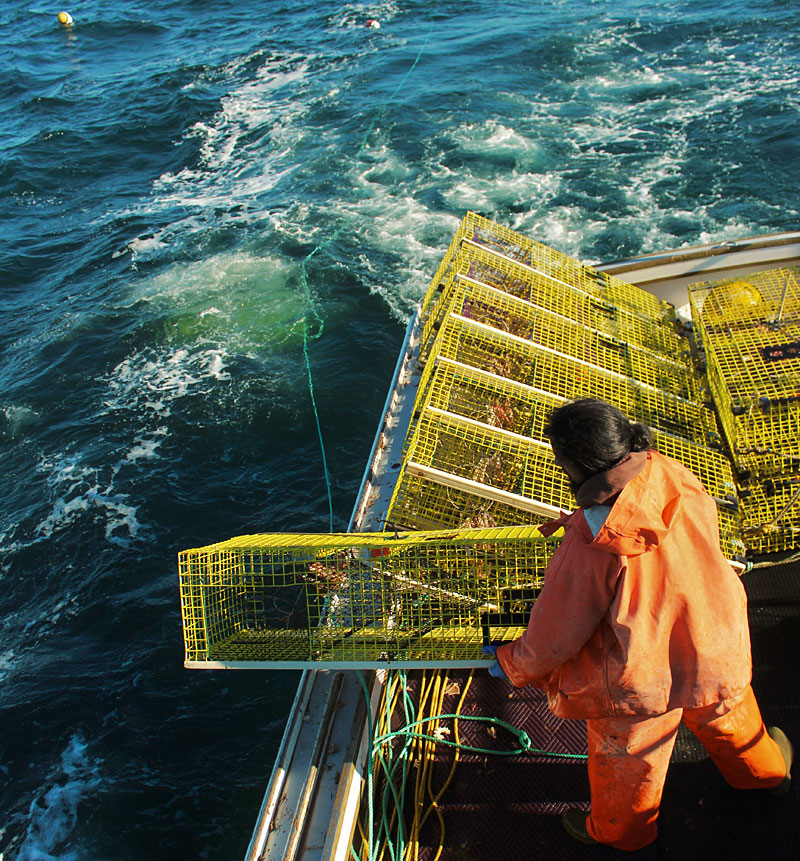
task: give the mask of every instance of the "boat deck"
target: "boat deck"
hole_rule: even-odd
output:
[[[796,859],[800,848],[800,782],[796,780],[788,796],[777,799],[756,791],[737,791],[727,786],[695,738],[681,726],[667,778],[659,822],[659,838],[654,845],[633,853],[578,844],[563,831],[559,819],[569,806],[589,807],[589,786],[584,762],[530,755],[508,757],[461,753],[448,789],[439,802],[445,825],[443,840],[436,817],[430,817],[420,836],[419,861],[432,861],[442,841],[441,861],[520,861],[533,858],[574,859],[626,858],[633,859]],[[754,687],[767,725],[779,724],[800,749],[800,654],[800,562],[792,561],[754,570],[743,576],[748,595],[754,666]],[[585,723],[558,719],[549,712],[544,694],[533,688],[518,689],[476,670],[460,713],[492,715],[527,731],[535,747],[557,752],[586,753]],[[479,748],[513,747],[515,740],[499,729],[494,739],[483,722],[459,722],[461,742]],[[453,761],[452,748],[437,749],[432,786],[442,786],[450,775]],[[453,709],[470,672],[450,673],[450,679],[458,681],[443,710]]]

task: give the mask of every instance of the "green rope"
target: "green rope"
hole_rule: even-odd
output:
[[[314,393],[313,379],[308,348],[308,328],[307,319],[303,318],[303,349],[308,381],[308,386],[319,440],[328,501],[329,515],[329,530],[332,534],[334,530],[332,495],[330,476],[327,464],[326,451],[323,438],[319,414]],[[318,333],[321,333],[322,325]],[[305,267],[302,272],[305,273]]]
[[[553,752],[533,747],[530,738],[526,732],[517,728],[498,718],[476,715],[441,714],[418,720],[399,729],[375,738],[372,746],[382,745],[397,737],[403,736],[419,738],[463,750],[482,754],[507,756],[529,753],[551,757],[566,758],[583,760],[588,759],[587,755]],[[462,721],[483,721],[504,728],[518,739],[520,747],[513,750],[484,749],[458,743],[425,734],[407,732],[415,727],[426,723],[447,719]]]
[[[372,719],[370,698],[369,691],[361,671],[356,671],[365,695],[367,708],[368,737],[372,738]],[[373,849],[374,845],[373,834],[373,806],[370,802],[368,806],[368,828],[369,850],[369,861],[374,861]],[[368,798],[372,799],[373,792],[372,751],[367,758],[367,786]],[[356,854],[357,861],[361,860]]]
[[[329,531],[334,532],[334,519],[331,483],[320,419],[315,397],[309,350],[309,341],[320,339],[324,328],[324,321],[318,310],[309,285],[307,269],[307,263],[314,255],[330,246],[344,231],[346,225],[341,225],[325,242],[317,246],[301,261],[300,268],[301,285],[305,294],[307,312],[301,319],[303,326],[303,350],[312,407],[314,413],[321,454],[327,494],[329,513]],[[403,87],[421,59],[429,40],[433,26],[432,19],[425,39],[412,64],[391,95],[379,106],[363,136],[356,154],[357,159],[367,146],[369,137],[379,118]],[[314,334],[309,333],[309,317],[316,318],[317,330]]]
[[[416,67],[428,43],[433,26],[433,21],[431,21],[424,42],[411,66],[393,92],[379,107],[375,113],[372,120],[363,137],[357,156],[366,148],[367,140],[375,125],[387,106],[393,101],[395,97],[400,91]]]

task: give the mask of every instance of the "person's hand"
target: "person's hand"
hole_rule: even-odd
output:
[[[507,679],[506,675],[497,659],[497,646],[491,645],[483,646],[482,652],[494,658],[494,662],[488,668],[491,676],[498,678]]]

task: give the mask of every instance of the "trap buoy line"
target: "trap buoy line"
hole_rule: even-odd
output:
[[[340,225],[326,241],[317,245],[300,263],[300,282],[305,295],[307,311],[302,318],[303,330],[303,351],[309,391],[320,447],[323,470],[325,479],[329,513],[329,531],[334,532],[332,490],[320,418],[315,396],[309,349],[310,342],[321,337],[324,327],[324,321],[318,310],[312,294],[308,279],[307,264],[315,255],[329,247],[344,231],[345,227]],[[412,64],[394,90],[379,106],[374,113],[372,119],[363,136],[355,156],[357,159],[367,147],[369,138],[375,126],[387,107],[401,91],[416,68],[426,49],[433,27],[433,21],[431,20],[426,36]],[[312,334],[309,324],[309,319],[316,320],[316,329]]]

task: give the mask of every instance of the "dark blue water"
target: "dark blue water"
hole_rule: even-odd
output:
[[[0,679],[0,849],[5,859],[226,859],[242,857],[296,686],[297,674],[183,671],[176,552],[245,532],[328,530],[331,514],[303,352],[303,318],[310,326],[309,356],[328,464],[334,529],[345,529],[407,319],[468,207],[589,262],[797,227],[800,193],[800,7],[790,0],[647,3],[613,0],[327,3],[238,0],[75,0],[71,30],[57,24],[58,6],[5,3],[0,58]]]

